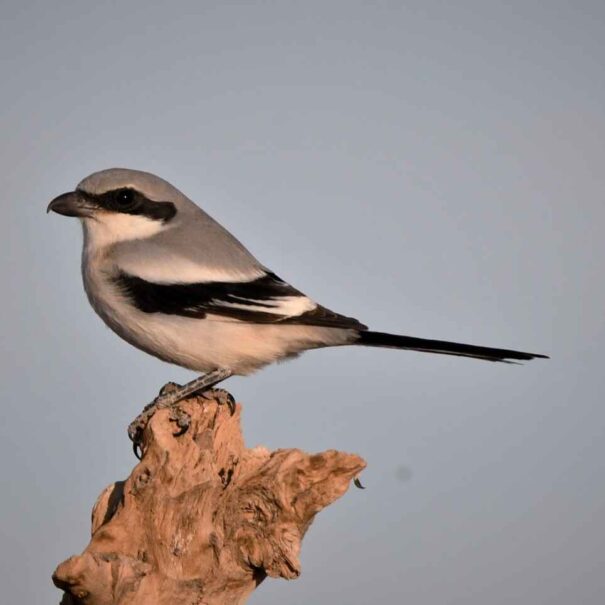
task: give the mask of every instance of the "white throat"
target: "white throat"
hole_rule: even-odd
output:
[[[167,227],[162,222],[148,218],[144,216],[119,213],[110,213],[97,213],[94,217],[82,219],[85,236],[85,245],[91,250],[98,250],[117,243],[125,241],[143,239],[153,236]]]

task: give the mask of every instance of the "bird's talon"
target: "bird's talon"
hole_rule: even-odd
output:
[[[226,395],[227,395],[226,400],[224,403],[228,408],[231,416],[235,415],[236,409],[236,404],[235,400],[231,394],[225,391]]]
[[[133,451],[137,459],[141,460],[143,455],[143,449],[142,445],[143,439],[143,433],[146,425],[149,420],[150,416],[143,411],[134,421],[133,419],[128,428],[128,435],[132,443]]]
[[[360,479],[357,477],[356,476],[353,480],[353,484],[359,489],[365,489],[365,488],[361,483]]]
[[[173,434],[174,438],[180,436],[186,433],[190,426],[191,418],[189,414],[181,409],[177,407],[172,410],[170,417],[170,421],[175,422],[178,428]]]
[[[225,405],[228,407],[229,411],[232,416],[234,415],[237,407],[236,402],[234,398],[227,390],[219,388],[214,388],[206,391],[201,394],[206,399],[213,399],[220,405]]]
[[[130,440],[134,443],[140,443],[143,429],[141,425],[139,418],[137,418],[129,425],[128,430],[128,435]]]

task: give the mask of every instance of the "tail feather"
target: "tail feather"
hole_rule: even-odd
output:
[[[359,331],[359,338],[355,343],[366,346],[394,348],[441,354],[476,358],[491,361],[512,363],[510,360],[530,360],[536,358],[549,358],[545,355],[510,350],[428,339],[370,331]]]

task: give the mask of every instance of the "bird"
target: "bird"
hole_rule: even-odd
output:
[[[285,281],[256,259],[239,240],[169,182],[148,172],[123,168],[111,168],[88,175],[74,189],[53,199],[46,209],[62,215],[80,218],[83,228],[82,271],[84,287],[91,306],[112,331],[135,347],[160,359],[197,372],[203,375],[155,400],[155,404],[172,405],[189,395],[212,387],[231,375],[248,375],[271,363],[293,358],[308,350],[332,346],[357,345],[408,350],[512,363],[548,357],[540,354],[373,331],[356,319],[327,309]]]

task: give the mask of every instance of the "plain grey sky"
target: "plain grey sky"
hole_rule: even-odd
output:
[[[383,330],[549,353],[553,360],[518,367],[412,353],[347,348],[319,351],[226,385],[244,405],[244,430],[249,445],[353,450],[367,458],[366,491],[352,490],[316,519],[302,546],[303,577],[294,582],[267,580],[249,602],[260,605],[400,603],[473,605],[601,603],[605,582],[605,422],[603,352],[605,341],[604,229],[605,225],[605,4],[595,1],[434,2],[55,2],[3,0],[0,30],[2,213],[2,421],[0,428],[0,581],[5,603],[46,604],[60,600],[49,578],[56,564],[87,545],[91,505],[106,484],[126,476],[134,463],[126,433],[127,424],[165,381],[193,376],[136,351],[107,330],[85,301],[79,271],[81,236],[77,222],[44,213],[48,201],[94,171],[114,165],[149,170],[173,182],[240,238],[266,265],[326,305]]]

